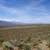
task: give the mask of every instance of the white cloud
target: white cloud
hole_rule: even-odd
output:
[[[43,0],[41,0],[37,2],[33,2],[26,6],[21,8],[17,9],[17,18],[20,22],[33,23],[50,23],[50,19],[49,16],[50,16],[48,11],[45,6],[41,5],[42,6],[38,5],[41,3],[39,2],[44,2],[46,0],[41,1]]]
[[[0,13],[3,12],[1,13],[6,15],[3,17],[7,17],[5,16],[9,17],[7,18],[12,17],[13,19],[13,16],[16,17],[16,13],[17,13],[15,8],[9,8],[2,5],[0,5]]]
[[[38,5],[41,3],[39,2],[44,2],[44,0],[38,0],[40,1],[36,1],[30,2],[30,4],[23,7],[15,8],[11,8],[5,7],[2,5],[0,5],[0,10],[1,10],[7,14],[9,14],[5,17],[1,16],[3,17],[3,20],[0,16],[0,20],[13,21],[21,22],[30,23],[50,23],[50,19],[49,16],[50,16],[48,11],[45,6],[41,5],[42,6]]]

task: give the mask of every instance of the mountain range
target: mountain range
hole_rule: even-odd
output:
[[[0,28],[3,27],[13,26],[17,25],[10,22],[4,21],[0,21]]]
[[[9,27],[20,26],[32,25],[36,26],[36,25],[40,26],[41,25],[45,25],[43,26],[48,25],[50,24],[30,24],[19,22],[14,22],[2,21],[0,19],[0,28],[7,27]]]
[[[19,26],[28,25],[26,23],[18,22],[14,22],[2,21],[0,19],[0,28],[6,27],[10,27]]]

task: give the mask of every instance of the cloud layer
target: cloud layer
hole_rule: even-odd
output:
[[[20,21],[28,23],[50,23],[50,14],[48,13],[50,13],[46,7],[48,6],[44,4],[41,4],[47,1],[45,0],[30,0],[32,1],[28,4],[24,6],[17,9],[17,17],[19,20]]]
[[[50,6],[50,1],[48,0],[4,0],[0,1],[0,20],[14,21],[18,22],[31,23],[50,23],[50,9],[49,4]]]

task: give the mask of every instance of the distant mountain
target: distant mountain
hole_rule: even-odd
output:
[[[48,25],[48,24],[27,24],[27,23],[21,23],[21,22],[8,22],[8,21],[0,21],[0,28],[3,28],[3,27],[15,27],[15,26],[31,26],[34,25],[34,26],[41,26],[42,25],[42,26]],[[50,24],[49,25],[50,25]]]
[[[5,27],[17,26],[16,25],[16,23],[4,21],[0,21],[0,28]]]
[[[24,24],[24,26],[28,24],[20,22],[14,22],[2,21],[0,19],[0,28],[6,27],[10,27],[19,26],[23,26]]]

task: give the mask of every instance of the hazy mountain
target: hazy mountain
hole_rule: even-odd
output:
[[[29,26],[34,25],[39,25],[37,26],[44,25],[45,26],[47,24],[29,24],[18,22],[12,22],[4,21],[0,21],[0,28],[7,27],[11,27],[18,26],[22,26],[31,25]]]
[[[5,27],[12,27],[17,26],[28,25],[26,23],[16,22],[12,22],[4,21],[0,21],[0,28]]]
[[[5,27],[16,26],[16,23],[4,21],[0,21],[0,28],[3,27]]]

